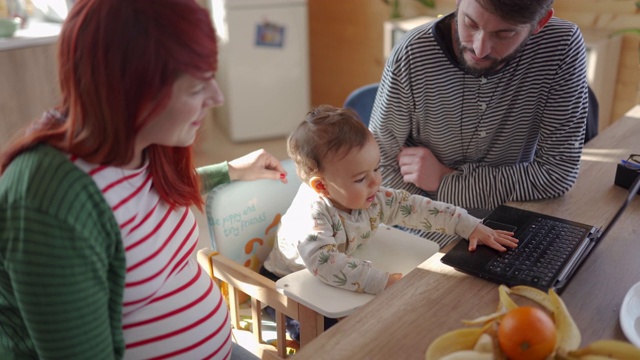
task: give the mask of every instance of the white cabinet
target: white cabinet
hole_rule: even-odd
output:
[[[212,12],[219,40],[219,69],[216,76],[225,98],[225,105],[216,109],[215,116],[221,126],[228,134],[232,141],[244,141],[287,136],[303,119],[310,107],[309,64],[307,7],[306,0],[211,0]]]

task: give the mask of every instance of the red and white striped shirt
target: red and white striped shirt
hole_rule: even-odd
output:
[[[154,188],[148,166],[133,170],[92,164],[72,158],[75,164],[93,178],[113,212],[121,231],[126,258],[126,273],[123,306],[123,332],[126,346],[125,359],[155,359],[174,358],[197,359],[229,359],[231,351],[231,330],[227,307],[218,288],[192,257],[197,244],[199,233],[195,217],[189,208],[182,207],[172,210],[160,198]]]

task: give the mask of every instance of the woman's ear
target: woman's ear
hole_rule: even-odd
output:
[[[309,181],[309,185],[319,194],[324,196],[328,196],[329,194],[327,189],[323,178],[318,176],[313,176]]]

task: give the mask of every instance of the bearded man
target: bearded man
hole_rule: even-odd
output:
[[[380,146],[383,185],[424,195],[475,211],[479,209],[490,210],[507,201],[528,201],[562,196],[572,187],[577,178],[584,139],[588,105],[585,44],[579,28],[574,24],[553,16],[553,0],[458,0],[456,11],[413,29],[400,40],[387,60],[370,120],[370,128]],[[423,236],[429,237],[443,246],[454,238],[423,232]]]

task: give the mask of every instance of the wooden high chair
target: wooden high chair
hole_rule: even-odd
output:
[[[287,356],[285,325],[285,315],[298,320],[301,327],[300,345],[303,346],[324,330],[324,320],[323,316],[276,291],[275,282],[257,273],[273,246],[275,234],[281,217],[288,208],[298,189],[301,182],[296,175],[295,168],[291,160],[284,160],[283,164],[288,172],[288,183],[284,184],[277,180],[238,181],[216,187],[206,197],[206,213],[208,225],[212,240],[212,248],[201,249],[198,253],[198,262],[214,279],[218,280],[230,308],[231,323],[236,332],[242,329],[239,309],[241,303],[249,303],[251,308],[251,331],[256,344],[255,355],[265,358],[283,358]],[[276,346],[268,345],[263,337],[262,308],[268,305],[276,310]]]

